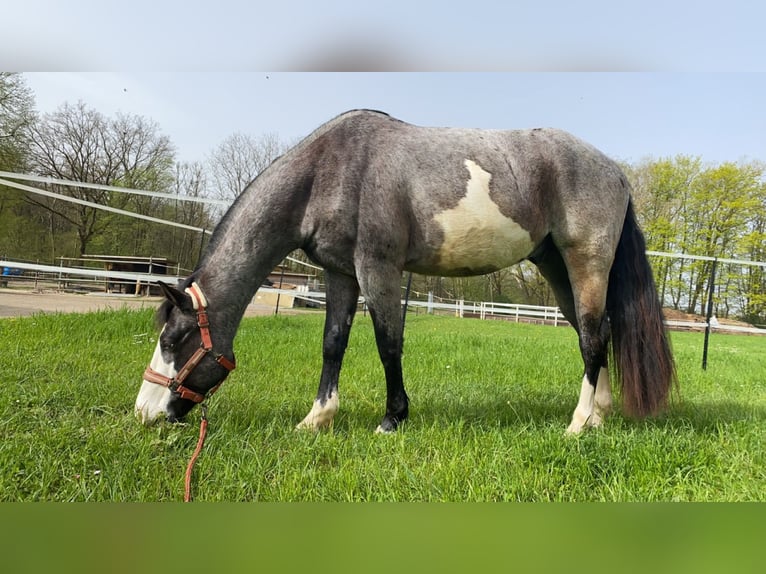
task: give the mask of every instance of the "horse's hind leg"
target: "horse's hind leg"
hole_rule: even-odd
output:
[[[582,338],[579,323],[576,304],[567,268],[563,258],[549,237],[547,244],[530,259],[538,268],[551,287],[561,310],[565,317],[577,332],[582,343]],[[579,401],[569,428],[567,432],[578,432],[585,426],[599,426],[612,409],[612,396],[605,352],[603,362],[598,372],[594,393],[592,384],[588,376],[584,376]],[[602,336],[608,339],[608,332]]]
[[[607,367],[607,353],[610,334],[605,308],[610,263],[592,255],[580,255],[569,252],[565,256],[574,304],[575,317],[581,352],[585,368],[579,400],[567,431],[569,433],[579,433],[587,426],[598,426],[607,412],[611,409],[611,391]]]
[[[323,365],[318,392],[311,409],[307,416],[298,424],[296,428],[315,430],[329,426],[339,408],[338,383],[343,358],[348,342],[350,330],[356,310],[359,294],[359,286],[355,278],[325,270],[327,302],[323,341]]]

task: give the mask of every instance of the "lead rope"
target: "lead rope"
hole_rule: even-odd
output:
[[[184,502],[191,502],[191,478],[193,469],[204,445],[207,432],[207,427],[208,423],[207,416],[207,405],[203,402],[201,405],[202,417],[200,425],[199,436],[197,444],[194,452],[188,463],[185,476],[185,483]]]

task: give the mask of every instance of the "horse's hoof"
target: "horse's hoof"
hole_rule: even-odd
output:
[[[586,425],[591,428],[597,428],[602,426],[603,422],[603,417],[598,411],[594,410],[594,412],[588,420]]]
[[[393,417],[386,416],[381,422],[379,426],[376,429],[376,434],[388,434],[392,433],[396,431],[401,421]]]
[[[323,405],[319,400],[315,400],[310,411],[307,415],[296,427],[297,430],[307,430],[316,431],[330,427],[333,421],[335,415],[339,409],[338,395],[336,394],[327,399]]]
[[[576,436],[580,435],[587,426],[584,422],[576,421],[572,421],[565,431],[564,436],[570,437],[572,436]]]

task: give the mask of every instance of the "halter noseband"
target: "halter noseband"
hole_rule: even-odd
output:
[[[206,397],[215,393],[222,384],[230,371],[234,370],[235,366],[234,360],[230,360],[222,354],[214,352],[209,327],[209,322],[207,314],[207,299],[197,283],[193,282],[190,287],[184,290],[190,295],[197,314],[197,324],[200,330],[201,340],[201,345],[174,377],[167,377],[148,366],[144,373],[144,380],[164,386],[179,394],[181,398],[190,400],[196,403],[202,403]],[[228,371],[218,384],[213,387],[207,394],[198,393],[186,387],[182,384],[202,359],[211,352],[217,363]]]

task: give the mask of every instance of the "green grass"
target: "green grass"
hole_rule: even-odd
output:
[[[573,330],[428,316],[408,317],[404,364],[411,416],[398,433],[386,437],[372,433],[383,414],[386,389],[368,317],[357,317],[340,382],[341,409],[331,429],[317,434],[292,430],[309,409],[319,382],[322,316],[308,315],[245,319],[236,340],[238,367],[211,402],[209,438],[194,473],[193,492],[198,501],[719,501],[766,500],[766,385],[766,337],[713,335],[708,370],[700,370],[702,334],[673,333],[681,386],[667,415],[638,423],[614,413],[603,427],[574,438],[563,435],[578,396],[582,367]],[[0,501],[176,501],[182,498],[184,469],[197,441],[199,410],[192,411],[188,424],[142,427],[132,415],[142,371],[152,354],[156,338],[151,312],[118,311],[75,315],[45,315],[0,321]]]

